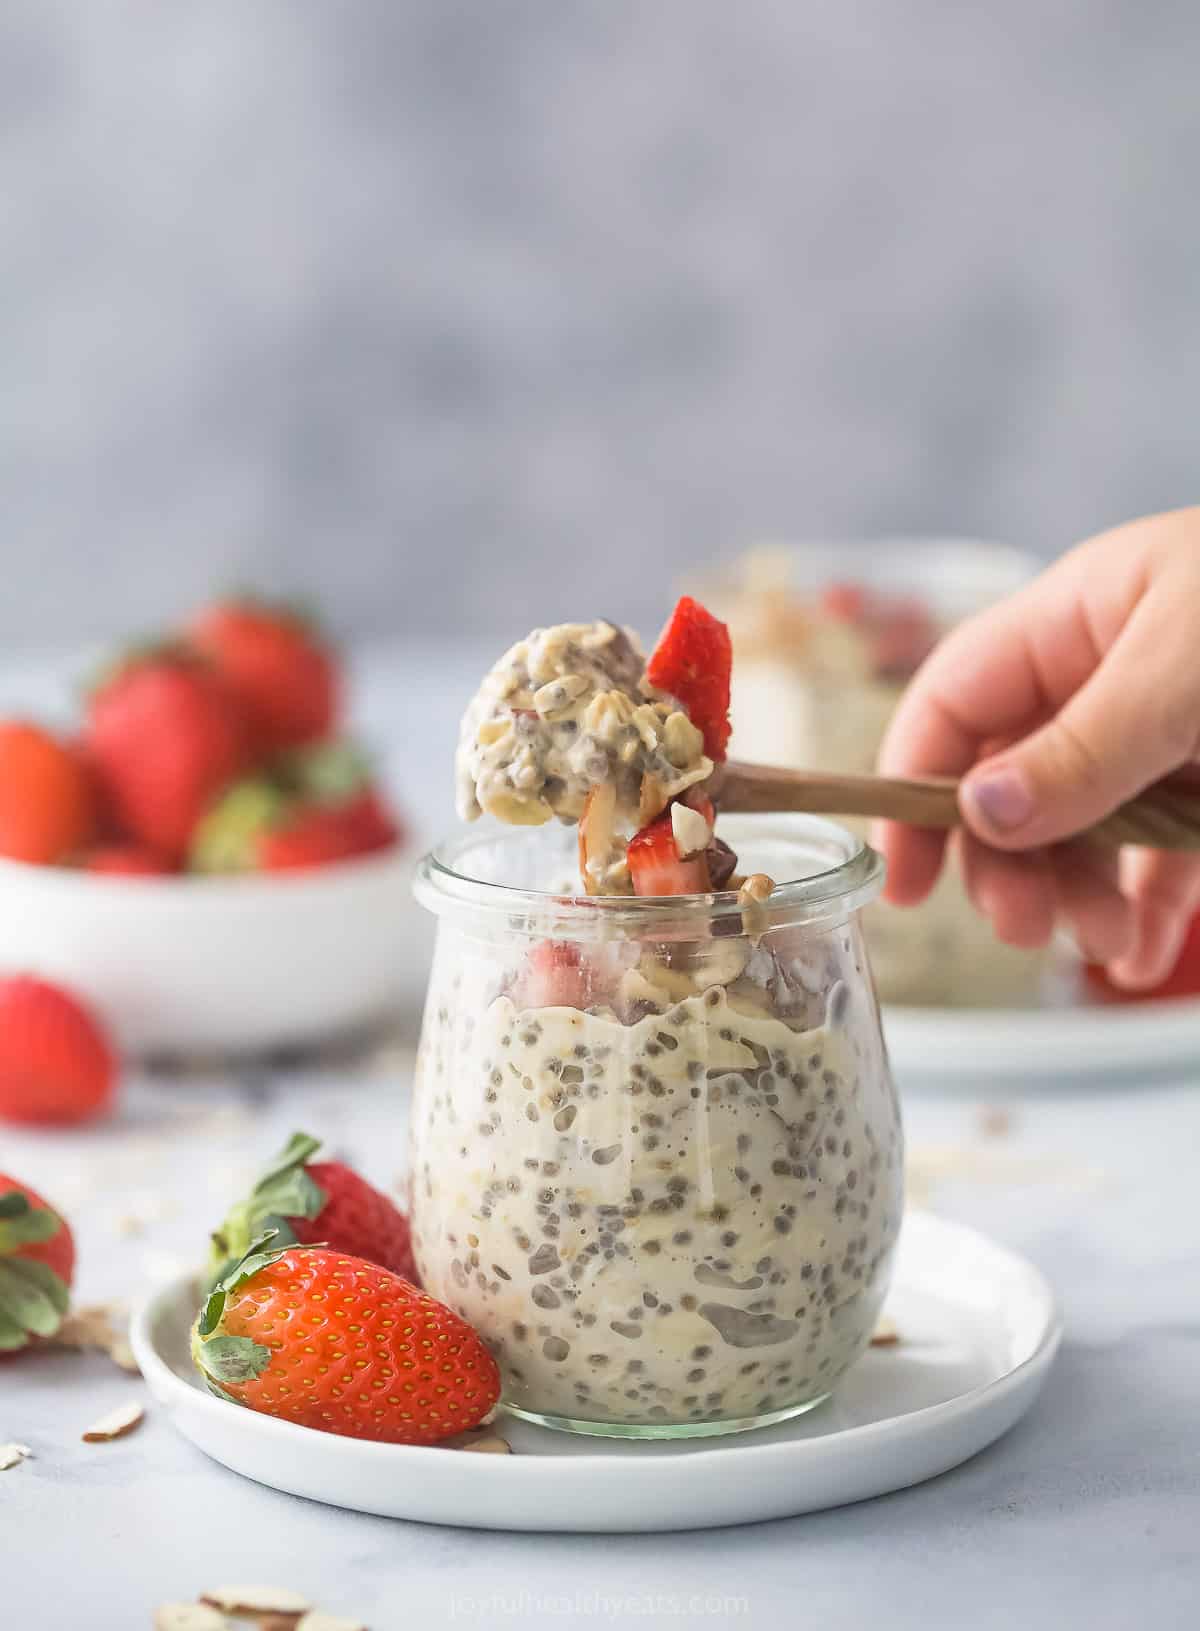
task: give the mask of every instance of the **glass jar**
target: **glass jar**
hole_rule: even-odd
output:
[[[411,1161],[413,1241],[424,1286],[468,1320],[490,1345],[502,1369],[506,1408],[540,1424],[598,1435],[661,1437],[722,1434],[782,1420],[818,1405],[867,1345],[886,1291],[902,1209],[902,1134],[859,917],[882,883],[881,860],[853,834],[815,817],[754,815],[721,821],[745,871],[762,870],[780,882],[759,915],[746,918],[734,893],[661,899],[574,899],[575,833],[560,828],[465,837],[424,859],[416,893],[440,918],[416,1076]]]

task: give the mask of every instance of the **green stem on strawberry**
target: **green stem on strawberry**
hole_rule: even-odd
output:
[[[287,1220],[291,1218],[317,1218],[326,1203],[326,1194],[305,1169],[307,1161],[320,1147],[320,1141],[300,1130],[292,1135],[285,1147],[263,1172],[248,1197],[234,1206],[218,1230],[213,1233],[209,1267],[210,1283],[228,1272],[249,1251],[252,1240],[268,1228],[274,1230],[282,1246],[296,1243],[296,1237]]]
[[[191,1350],[193,1361],[211,1390],[230,1402],[238,1403],[223,1389],[222,1384],[245,1382],[261,1374],[270,1362],[270,1349],[247,1338],[226,1335],[218,1332],[228,1295],[264,1268],[280,1259],[294,1242],[288,1241],[272,1246],[279,1234],[278,1229],[267,1229],[250,1241],[246,1250],[209,1291],[192,1331]]]

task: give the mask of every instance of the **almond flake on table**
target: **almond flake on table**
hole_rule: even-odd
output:
[[[295,1631],[369,1631],[362,1620],[329,1615],[315,1610],[304,1614],[295,1626]]]
[[[17,1443],[0,1444],[0,1471],[7,1471],[20,1465],[27,1459],[31,1458],[33,1453],[29,1446]]]
[[[69,1311],[55,1335],[49,1341],[55,1346],[80,1350],[92,1350],[103,1352],[121,1369],[131,1374],[140,1373],[126,1334],[127,1312],[124,1304],[113,1302],[86,1306]]]
[[[108,1442],[122,1437],[134,1431],[142,1422],[145,1414],[144,1407],[136,1401],[130,1401],[102,1417],[81,1435],[84,1442]]]
[[[162,1605],[156,1610],[153,1625],[155,1631],[230,1631],[230,1623],[223,1614],[209,1605],[198,1603],[173,1603]]]
[[[873,1347],[883,1347],[899,1345],[900,1340],[899,1330],[893,1321],[887,1316],[883,1316],[879,1320],[871,1337],[869,1345]]]
[[[310,1603],[302,1595],[286,1588],[258,1585],[239,1585],[222,1587],[202,1592],[201,1601],[229,1614],[240,1615],[256,1614],[301,1615],[309,1609]]]

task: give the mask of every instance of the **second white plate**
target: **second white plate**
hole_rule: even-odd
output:
[[[224,1466],[277,1489],[343,1507],[396,1517],[467,1527],[545,1531],[649,1531],[716,1526],[807,1513],[913,1485],[963,1462],[1007,1431],[1033,1403],[1051,1365],[1061,1334],[1052,1296],[1042,1276],[1026,1261],[967,1228],[914,1212],[905,1219],[889,1312],[902,1337],[897,1346],[870,1350],[828,1404],[792,1422],[726,1439],[636,1443],[580,1438],[501,1418],[499,1428],[518,1452],[511,1457],[367,1443],[301,1428],[221,1402],[201,1389],[188,1361],[188,1333],[196,1298],[190,1280],[177,1280],[146,1302],[134,1317],[134,1350],[151,1390],[184,1435]]]
[[[1200,998],[1183,997],[1133,1004],[1074,1004],[1016,1009],[978,1009],[886,1006],[883,1021],[893,1066],[902,1085],[919,1085],[924,1081],[968,1087],[991,1081],[1042,1083],[1054,1079],[1156,1073],[1192,1064],[1200,1057]]]

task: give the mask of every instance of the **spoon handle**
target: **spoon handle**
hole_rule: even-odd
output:
[[[957,800],[958,780],[947,777],[903,778],[804,771],[730,761],[718,772],[717,795],[721,808],[729,812],[801,812],[884,818],[921,827],[948,829],[961,823]],[[1089,831],[1089,835],[1109,845],[1134,844],[1168,850],[1200,850],[1200,795],[1159,783],[1122,806]]]

